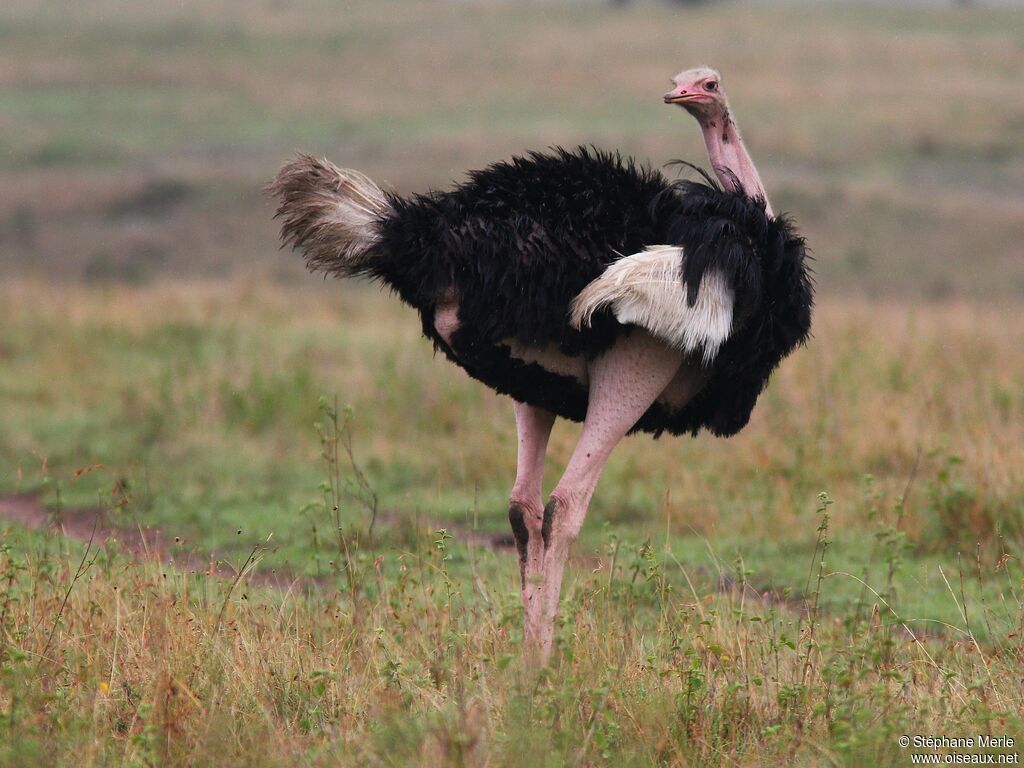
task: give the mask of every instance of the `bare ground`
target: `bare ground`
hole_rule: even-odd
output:
[[[14,522],[34,530],[56,529],[65,537],[84,542],[102,542],[115,538],[122,549],[137,559],[159,562],[180,570],[233,579],[238,575],[235,568],[217,557],[186,550],[181,545],[181,538],[168,536],[159,528],[151,527],[115,525],[110,522],[107,511],[99,508],[63,508],[58,511],[48,509],[35,494],[15,494],[0,498],[0,519]],[[249,583],[281,589],[315,586],[320,583],[319,579],[280,569],[263,570],[253,569],[244,576]],[[445,528],[460,540],[471,545],[497,550],[514,548],[512,535],[486,533],[461,528],[437,521],[426,521],[431,529]],[[389,525],[399,519],[395,513],[380,513],[378,521]]]
[[[0,497],[0,520],[8,520],[34,530],[56,529],[65,537],[83,542],[102,542],[115,538],[122,549],[136,559],[164,564],[179,570],[232,580],[238,576],[238,569],[215,556],[186,550],[182,547],[180,537],[170,537],[157,527],[113,525],[105,509],[62,508],[58,511],[48,509],[35,494],[26,493]],[[322,578],[301,575],[286,569],[261,570],[254,568],[245,573],[244,580],[251,584],[283,590],[307,589],[325,586]],[[443,527],[464,543],[493,550],[513,550],[515,545],[511,534],[485,533],[429,519],[423,524],[432,531]],[[788,594],[773,586],[761,588],[746,583],[742,587],[747,600],[757,601],[767,606],[781,606],[803,616],[807,611],[806,599]],[[719,592],[732,592],[740,588],[731,578],[721,577],[716,585]],[[388,525],[395,524],[400,520],[399,514],[385,512],[378,514],[378,522]],[[583,559],[587,567],[600,567],[599,561],[591,557]]]
[[[48,510],[34,494],[18,494],[0,498],[0,519],[10,520],[33,530],[55,529],[68,538],[84,542],[102,542],[115,538],[122,549],[137,559],[164,563],[180,570],[233,579],[237,576],[237,571],[221,559],[182,549],[179,538],[166,536],[159,528],[117,526],[110,524],[106,510],[65,508],[58,511]],[[276,570],[262,571],[255,569],[245,575],[248,582],[262,586],[288,589],[316,581],[293,573]]]

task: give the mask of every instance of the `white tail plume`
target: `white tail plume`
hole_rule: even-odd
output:
[[[281,237],[283,242],[303,251],[307,265],[311,270],[321,269],[331,274],[345,276],[366,273],[370,268],[371,258],[380,238],[379,225],[391,210],[391,204],[382,190],[370,179],[358,171],[338,168],[328,161],[301,154],[280,169],[268,190],[281,201],[276,215],[282,218]]]

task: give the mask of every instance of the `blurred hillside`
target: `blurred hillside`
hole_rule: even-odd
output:
[[[6,0],[0,12],[0,273],[56,280],[152,280],[167,276],[232,276],[242,269],[277,281],[300,279],[299,259],[278,252],[270,205],[259,189],[293,150],[318,152],[406,192],[446,185],[464,171],[530,148],[587,143],[618,149],[658,165],[676,157],[706,163],[703,145],[693,120],[659,100],[671,74],[704,62],[720,68],[740,124],[777,209],[792,211],[811,240],[823,289],[855,293],[1024,297],[1024,102],[1018,96],[1024,59],[1020,12],[993,8],[713,4],[696,8],[651,4],[570,3],[226,0],[137,3],[115,0],[71,4],[58,0]]]

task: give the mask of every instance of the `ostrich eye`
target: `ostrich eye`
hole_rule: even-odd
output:
[[[718,86],[717,82],[713,81],[709,81],[704,84],[704,89],[710,92],[716,91]]]

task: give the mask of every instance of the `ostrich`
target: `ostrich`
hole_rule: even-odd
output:
[[[420,314],[424,335],[450,360],[493,390],[513,398],[518,440],[517,465],[508,511],[519,560],[525,648],[530,660],[543,665],[549,658],[564,569],[572,545],[580,531],[603,467],[617,443],[630,432],[731,435],[746,425],[755,402],[780,360],[809,337],[813,292],[803,242],[786,216],[774,216],[761,180],[745,148],[717,71],[704,67],[678,73],[663,102],[681,107],[698,120],[717,181],[701,170],[702,180],[667,181],[660,173],[614,154],[587,147],[529,154],[476,171],[454,189],[404,197],[384,191],[364,175],[302,154],[282,167],[268,189],[278,198],[282,242],[303,251],[308,268],[339,277],[362,276],[380,281]],[[580,437],[563,474],[544,504],[541,481],[549,435],[556,417],[583,422]]]

